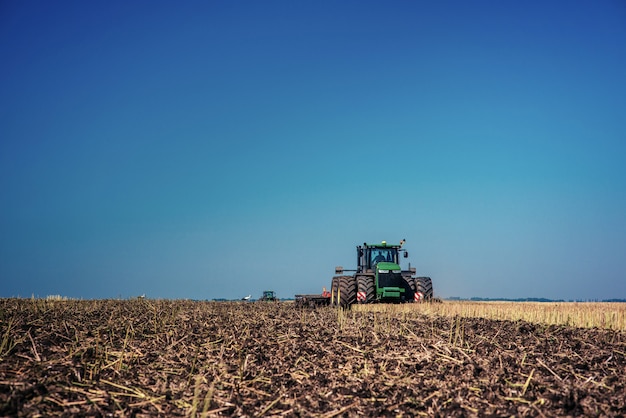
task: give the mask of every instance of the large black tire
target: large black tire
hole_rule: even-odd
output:
[[[352,304],[356,303],[356,293],[357,287],[355,278],[351,276],[334,276],[331,287],[333,306],[340,306],[343,308],[349,308]]]
[[[432,281],[430,277],[419,277],[415,279],[416,287],[416,291],[422,294],[422,301],[432,301],[433,297],[433,290]]]
[[[349,308],[351,305],[356,303],[356,297],[357,285],[356,278],[351,276],[342,276],[339,283],[341,291],[340,305],[345,308]]]
[[[409,276],[405,276],[403,277],[408,286],[409,287],[405,286],[406,291],[410,290],[410,293],[406,295],[406,299],[405,302],[411,303],[415,301],[414,299],[416,291],[416,280],[418,279],[415,279]]]
[[[365,292],[365,300],[357,301],[359,303],[371,303],[375,301],[376,296],[376,292],[374,280],[374,276],[358,276],[357,279],[357,284],[358,292]]]

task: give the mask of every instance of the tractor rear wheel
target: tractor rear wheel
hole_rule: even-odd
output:
[[[335,276],[332,281],[331,288],[333,302],[334,306],[340,306],[346,309],[356,302],[356,281],[354,277],[350,276]]]
[[[431,301],[433,297],[433,290],[432,281],[430,277],[417,277],[415,280],[416,288],[416,292],[421,293],[422,297],[422,300],[427,301]]]
[[[371,303],[375,301],[375,288],[374,277],[370,276],[359,276],[357,279],[357,288],[358,286],[357,301],[359,303]]]

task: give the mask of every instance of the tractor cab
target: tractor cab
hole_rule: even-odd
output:
[[[389,263],[393,263],[399,266],[399,253],[400,251],[404,252],[404,257],[409,256],[405,250],[401,249],[403,242],[399,245],[389,245],[384,241],[379,244],[369,244],[365,243],[361,246],[357,246],[357,254],[358,258],[357,263],[357,273],[373,272],[376,268],[377,264],[382,262]]]

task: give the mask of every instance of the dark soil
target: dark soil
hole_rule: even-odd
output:
[[[529,323],[423,316],[419,314],[338,311],[331,308],[304,311],[286,303],[229,303],[143,300],[59,301],[0,299],[0,416],[325,416],[567,416],[626,416],[626,334],[622,332],[538,325]]]

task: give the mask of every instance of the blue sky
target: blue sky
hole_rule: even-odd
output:
[[[281,298],[328,287],[336,265],[353,268],[357,243],[407,240],[409,259],[420,275],[432,276],[436,295],[471,297],[626,298],[626,5],[621,1],[498,1],[178,2],[37,2],[7,1],[0,3],[0,297],[60,295],[83,298],[114,298],[144,294],[156,298],[236,298],[273,288]]]

